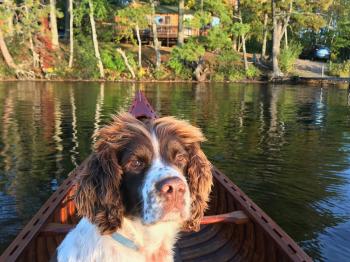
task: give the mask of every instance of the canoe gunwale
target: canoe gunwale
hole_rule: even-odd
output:
[[[9,262],[16,261],[24,250],[29,244],[33,238],[37,237],[40,232],[41,228],[44,227],[50,217],[54,212],[57,207],[61,204],[64,199],[72,189],[74,181],[76,177],[76,169],[74,169],[63,182],[60,186],[49,198],[44,204],[36,213],[33,217],[20,232],[0,257],[0,262],[4,261]]]

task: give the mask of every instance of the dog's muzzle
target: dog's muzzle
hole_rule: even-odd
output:
[[[150,169],[146,177],[144,185],[143,184],[142,194],[144,206],[143,207],[143,222],[146,224],[152,224],[161,221],[184,221],[189,218],[190,210],[190,192],[186,180],[180,172],[174,168],[159,161],[157,161]]]
[[[186,186],[182,179],[178,177],[170,177],[165,179],[164,179],[156,184],[157,195],[158,194],[162,200],[163,204],[163,213],[166,214],[170,212],[181,212],[184,207],[184,196],[186,192]]]

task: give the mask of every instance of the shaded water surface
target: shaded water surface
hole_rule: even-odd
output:
[[[74,166],[80,163],[91,151],[91,137],[99,127],[110,120],[110,115],[120,110],[125,110],[129,107],[136,89],[142,88],[152,104],[161,115],[175,115],[201,127],[209,141],[203,145],[208,157],[236,183],[317,261],[349,261],[350,253],[350,110],[347,91],[342,89],[295,86],[268,86],[239,84],[229,85],[209,85],[199,86],[187,84],[172,85],[166,84],[152,84],[140,86],[112,83],[0,83],[0,254],[19,231],[63,180]]]

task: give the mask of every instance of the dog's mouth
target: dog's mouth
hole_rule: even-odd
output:
[[[185,221],[189,219],[190,215],[190,210],[189,206],[183,198],[180,204],[180,202],[164,202],[160,204],[161,208],[156,208],[152,210],[145,210],[143,218],[143,223],[146,224],[154,224],[160,222],[176,222],[180,224]]]
[[[171,211],[166,213],[163,213],[163,215],[160,220],[163,221],[175,221],[182,222],[187,220],[188,218],[188,216],[184,210],[179,210],[175,209]]]
[[[143,220],[143,224],[149,225],[158,223],[163,222],[175,222],[180,224],[187,220],[188,220],[188,216],[184,210],[178,211],[180,210],[173,210],[171,211],[166,213],[164,212],[154,219],[145,219]]]

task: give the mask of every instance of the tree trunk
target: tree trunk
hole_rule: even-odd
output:
[[[247,56],[246,49],[246,45],[245,36],[243,33],[241,36],[242,43],[243,53],[244,63],[245,71],[247,71],[249,66],[248,65]],[[239,19],[241,24],[243,25],[243,21],[240,9],[239,12]]]
[[[29,46],[30,49],[32,53],[33,63],[33,67],[38,67],[40,62],[39,55],[35,50],[34,42],[33,41],[32,33],[29,29],[27,33],[28,34]],[[24,7],[26,17],[28,17],[30,16],[27,4],[25,4]]]
[[[59,42],[57,25],[56,8],[56,0],[50,0],[50,19],[51,37],[52,39],[53,49],[57,49],[59,46]]]
[[[285,47],[287,50],[288,48],[288,38],[287,27],[285,27],[284,33]]]
[[[94,9],[92,0],[88,0],[89,6],[90,11],[89,12],[90,21],[91,25],[93,42],[94,46],[95,56],[97,60],[100,73],[100,77],[103,78],[105,77],[103,65],[102,63],[100,54],[99,49],[98,41],[97,37],[96,28],[94,17]]]
[[[283,75],[279,67],[278,61],[278,57],[280,53],[280,45],[282,24],[281,23],[278,19],[276,15],[276,4],[275,0],[272,0],[272,9],[273,29],[273,37],[272,56],[272,61],[273,69],[272,78],[277,78],[282,76]]]
[[[153,36],[154,48],[156,55],[156,69],[159,69],[161,64],[161,63],[160,44],[158,40],[157,29],[157,25],[155,21],[155,4],[154,0],[150,0],[151,4],[152,12],[152,32]]]
[[[292,11],[292,9],[293,1],[290,1],[289,6],[289,10],[285,11],[284,12],[284,17],[282,18],[278,18],[276,14],[276,0],[272,0],[271,5],[272,3],[272,8],[273,30],[273,42],[272,53],[273,73],[272,78],[277,78],[283,76],[283,74],[280,70],[278,63],[278,57],[280,53],[280,47],[283,34],[287,29]]]
[[[184,0],[179,0],[178,11],[178,38],[177,43],[179,46],[184,44],[184,30],[183,26],[184,14]]]
[[[135,28],[138,44],[138,62],[139,68],[142,68],[142,44],[140,34],[139,26],[137,23]]]
[[[35,48],[32,35],[29,31],[28,37],[29,39],[30,49],[32,53],[33,63],[33,67],[35,67],[35,68],[39,66],[40,62],[39,55],[35,50]]]
[[[8,50],[7,46],[5,42],[3,33],[0,27],[0,49],[4,59],[8,67],[15,70],[17,69],[17,65],[15,64],[11,55]]]
[[[247,71],[249,66],[248,65],[247,57],[246,48],[245,36],[243,34],[242,36],[242,43],[243,53],[244,63],[245,71]]]
[[[125,63],[125,64],[127,67],[132,76],[132,77],[134,80],[136,76],[135,75],[134,71],[130,65],[128,61],[127,56],[126,56],[124,51],[122,49],[118,48],[115,50],[120,54],[121,54],[122,57]]]
[[[73,22],[74,18],[73,11],[73,0],[68,0],[69,4],[68,10],[69,14],[69,36],[70,50],[69,63],[68,67],[71,68],[72,68],[73,64],[74,52],[74,47],[73,30]]]
[[[233,41],[232,39],[233,45],[232,44],[233,51],[234,49],[237,53],[238,51],[238,38],[235,36],[233,36]]]
[[[205,64],[203,58],[200,58],[198,62],[195,70],[194,71],[194,76],[196,80],[196,81],[201,82],[206,81],[207,75],[209,70],[205,66]]]
[[[268,22],[268,13],[265,13],[264,18],[263,36],[262,50],[261,55],[262,58],[265,58],[266,54],[267,38],[268,30],[267,26]]]

